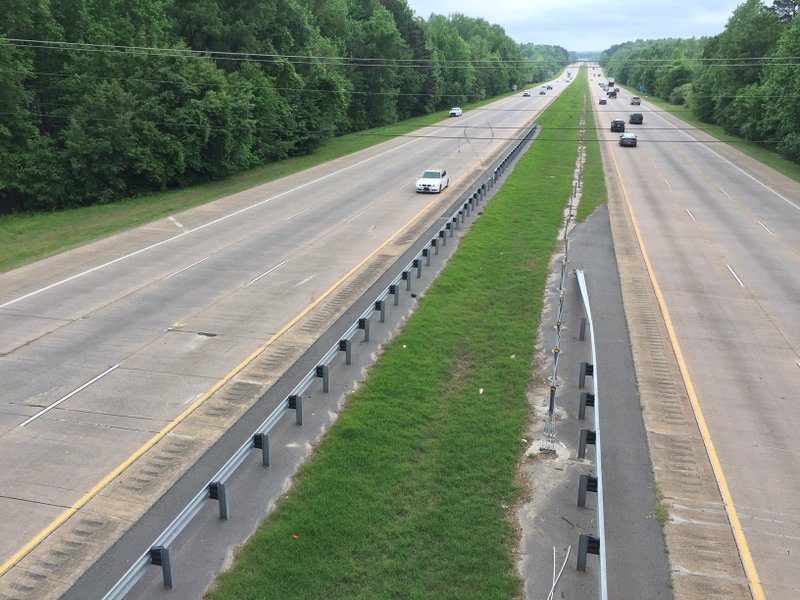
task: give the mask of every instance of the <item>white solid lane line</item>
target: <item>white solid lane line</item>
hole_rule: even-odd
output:
[[[741,287],[745,287],[744,284],[730,265],[726,265],[727,268],[731,274],[735,279]]]
[[[696,221],[696,219],[692,213],[689,209],[685,209],[687,213],[692,219],[694,221]]]
[[[21,423],[17,428],[22,428],[59,405],[113,371],[118,368],[121,364],[116,364],[105,371],[58,400],[49,406],[43,409],[34,415],[30,417]]]
[[[257,282],[264,277],[268,275],[272,272],[284,265],[287,261],[283,261],[276,265],[265,272],[261,274],[249,282],[248,286],[253,284]]]

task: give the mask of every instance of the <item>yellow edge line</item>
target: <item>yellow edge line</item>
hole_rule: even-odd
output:
[[[437,197],[431,201],[420,211],[389,238],[369,254],[316,300],[291,319],[285,326],[264,343],[241,363],[193,403],[183,412],[92,488],[9,559],[0,566],[0,577],[4,574],[37,546],[68,519],[85,505],[133,463],[180,424],[194,411],[254,360],[265,350],[339,287],[344,282],[379,252],[393,241],[415,221],[441,198]]]
[[[681,349],[664,299],[645,246],[624,182],[622,175],[613,152],[609,152],[622,186],[623,194],[633,226],[643,257],[670,339],[689,398],[722,496],[753,596],[755,600],[764,600],[765,596],[729,489],[702,411]]]

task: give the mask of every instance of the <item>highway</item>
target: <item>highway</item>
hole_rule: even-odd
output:
[[[628,92],[602,106],[597,101],[604,93],[595,80],[592,86],[600,137],[607,141],[607,173],[619,183],[619,192],[610,192],[632,217],[632,228],[643,243],[665,331],[669,337],[667,359],[649,369],[664,373],[636,373],[653,384],[641,394],[651,398],[644,410],[655,468],[672,518],[666,529],[677,592],[703,578],[722,591],[719,597],[744,597],[739,582],[749,583],[753,598],[788,599],[800,595],[794,560],[800,553],[800,457],[795,439],[800,420],[797,411],[800,386],[800,185],[656,109],[645,100],[641,106],[631,106]],[[607,126],[612,118],[625,118],[633,111],[644,113],[644,124],[625,126],[639,135],[637,148],[621,148]],[[719,518],[726,510],[741,564],[725,559],[731,540],[721,533]],[[670,361],[683,376],[676,386],[668,375]],[[713,473],[718,492],[697,482]],[[702,440],[708,460],[691,448],[694,440]],[[649,324],[632,322],[628,314],[632,337]],[[683,418],[691,402],[698,424]],[[638,369],[646,360],[633,344]],[[685,402],[673,404],[672,397],[685,397]]]
[[[14,518],[0,520],[0,594],[34,598],[55,597],[122,533],[323,333],[326,323],[346,308],[327,310],[304,325],[301,319],[321,310],[325,300],[368,272],[352,286],[351,303],[380,272],[386,255],[406,250],[525,124],[529,124],[563,84],[555,83],[556,91],[523,99],[520,94],[338,160],[4,274],[0,275],[0,437],[0,510]],[[413,183],[424,168],[446,167],[451,187],[440,195],[417,195]],[[246,371],[251,362],[291,336],[259,370]],[[126,470],[135,474],[136,485],[118,483],[117,476]],[[192,414],[196,421],[191,431],[180,429]],[[44,539],[49,546],[41,559],[35,555]],[[93,509],[84,517],[80,511],[91,500]]]

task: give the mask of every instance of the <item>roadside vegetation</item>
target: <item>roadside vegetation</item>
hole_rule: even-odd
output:
[[[714,137],[720,141],[731,145],[742,152],[788,177],[800,182],[800,164],[787,159],[774,150],[757,143],[749,141],[739,136],[726,133],[723,127],[701,121],[691,110],[683,106],[677,106],[651,96],[647,95],[645,99],[660,109],[677,117],[696,128]],[[627,88],[633,93],[639,93],[631,88]]]
[[[524,50],[497,25],[462,14],[417,16],[404,0],[338,0],[330,3],[299,0],[173,0],[135,3],[5,2],[0,38],[0,213],[49,211],[102,204],[211,181],[288,158],[310,154],[326,140],[349,133],[380,127],[504,94],[517,85],[565,67],[572,57],[564,48],[527,45]]]
[[[211,600],[262,598],[454,598],[508,599],[521,592],[513,553],[516,537],[509,511],[520,495],[515,479],[529,408],[525,393],[531,377],[534,348],[548,268],[572,184],[585,75],[557,98],[539,120],[543,132],[463,241],[446,270],[430,289],[401,333],[386,347],[365,384],[348,398],[345,408],[311,458],[297,474],[293,487],[241,551],[233,568],[222,576],[207,597]]]
[[[172,191],[150,194],[133,199],[105,204],[57,211],[0,215],[0,273],[23,265],[143,224],[186,210],[344,156],[382,142],[393,137],[409,134],[420,128],[435,124],[448,117],[445,110],[428,115],[412,118],[397,124],[346,135],[324,141],[312,154],[290,158],[207,183]],[[463,106],[466,110],[476,108],[498,99],[493,98]]]
[[[613,46],[602,53],[599,62],[609,76],[634,90],[643,88],[650,100],[654,96],[683,111],[679,116],[724,141],[732,143],[755,158],[798,180],[800,170],[800,105],[797,100],[800,89],[800,70],[797,63],[800,50],[800,6],[796,0],[773,0],[769,3],[758,0],[746,0],[733,11],[723,32],[713,37],[682,39],[636,40]]]
[[[583,221],[594,212],[597,207],[608,202],[608,193],[605,183],[602,159],[600,151],[600,143],[595,134],[596,128],[596,122],[594,116],[595,107],[587,89],[586,94],[586,103],[585,126],[588,133],[585,137],[586,149],[582,193],[576,214],[576,220],[579,222]]]

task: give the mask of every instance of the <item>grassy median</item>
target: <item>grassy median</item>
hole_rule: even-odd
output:
[[[402,332],[388,345],[362,388],[348,397],[345,410],[296,477],[295,485],[240,553],[232,569],[221,576],[207,597],[213,600],[271,598],[379,599],[384,598],[510,598],[520,593],[522,586],[515,569],[515,528],[509,511],[521,493],[515,480],[529,409],[525,393],[531,378],[534,349],[550,255],[554,252],[565,204],[570,196],[585,78],[568,88],[539,120],[544,131],[466,237],[444,273],[429,290]]]

